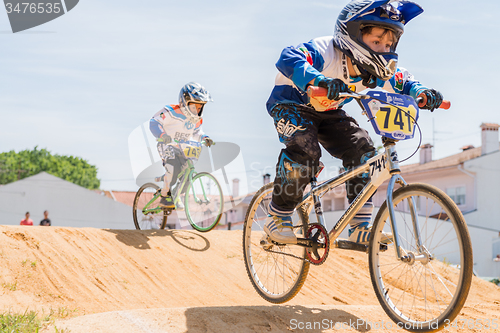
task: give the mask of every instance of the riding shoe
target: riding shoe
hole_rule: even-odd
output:
[[[354,228],[349,229],[348,234],[349,235],[348,240],[356,243],[365,245],[369,245],[372,225],[371,227],[368,222],[364,222]],[[393,237],[392,233],[382,232],[381,243],[385,244],[389,244],[393,242]]]
[[[267,218],[264,226],[264,230],[267,235],[274,241],[279,243],[290,244],[296,244],[297,240],[296,236],[293,230],[292,220],[290,216],[281,216],[273,215],[269,214]]]
[[[174,209],[175,207],[175,205],[173,201],[171,196],[170,195],[165,197],[163,196],[159,197],[161,198],[159,204],[160,207],[163,208],[170,209]]]

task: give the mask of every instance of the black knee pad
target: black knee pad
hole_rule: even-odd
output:
[[[289,157],[285,148],[280,154],[276,169],[276,175],[272,201],[277,206],[284,210],[293,210],[302,198],[304,189],[310,181],[318,167],[319,162],[317,163],[309,160],[304,164],[298,162]]]

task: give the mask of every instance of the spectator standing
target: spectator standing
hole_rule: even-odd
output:
[[[21,220],[20,225],[26,225],[33,226],[33,220],[30,219],[29,216],[30,218],[30,213],[28,212],[26,212],[25,217],[25,219]]]
[[[40,221],[40,226],[51,226],[51,222],[49,218],[48,217],[48,212],[46,209],[43,214],[44,214],[44,219]]]

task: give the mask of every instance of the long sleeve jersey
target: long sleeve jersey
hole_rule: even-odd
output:
[[[350,77],[346,61],[351,61],[341,51],[334,47],[333,37],[327,36],[314,39],[307,43],[303,43],[296,47],[288,47],[283,50],[276,66],[279,71],[275,81],[275,86],[267,102],[268,113],[278,104],[286,103],[305,104],[311,104],[318,112],[338,108],[353,99],[344,99],[319,103],[309,100],[306,92],[307,84],[320,75],[341,80],[348,85],[351,90],[359,92],[367,88],[363,85],[360,77]],[[391,79],[384,81],[377,79],[377,86],[389,92],[409,95],[415,98],[423,90],[427,88],[413,78],[412,74],[403,68],[398,68]]]
[[[174,140],[181,141],[193,141],[200,142],[205,136],[202,130],[202,119],[196,124],[192,123],[181,111],[178,105],[167,105],[155,114],[150,121],[150,129],[153,135],[158,138],[165,134],[169,136]]]

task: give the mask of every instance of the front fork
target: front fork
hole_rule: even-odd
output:
[[[393,174],[389,182],[387,189],[387,196],[386,200],[389,213],[390,222],[393,236],[396,257],[400,260],[405,262],[416,261],[426,261],[430,258],[430,254],[422,243],[418,219],[417,206],[413,197],[407,199],[412,222],[414,239],[416,247],[419,253],[417,254],[401,253],[402,249],[395,217],[392,195],[394,191],[395,184],[398,183],[403,186],[407,186],[407,184],[400,174]]]
[[[191,186],[193,186],[192,193],[194,199],[197,204],[206,204],[210,203],[210,199],[200,177],[198,180],[200,185],[201,193],[195,193],[194,187],[195,183],[193,181],[195,174],[194,172],[189,172],[188,175],[189,180],[188,181],[188,186],[186,191],[186,195],[189,195],[189,191],[191,190]],[[203,195],[199,198],[197,197],[201,194]]]

